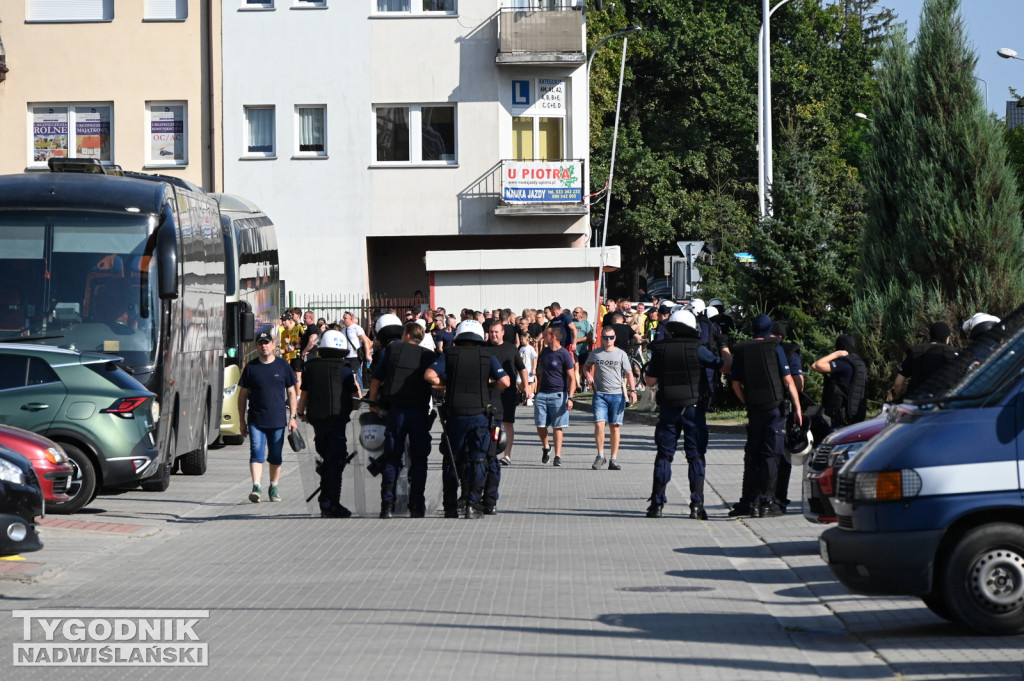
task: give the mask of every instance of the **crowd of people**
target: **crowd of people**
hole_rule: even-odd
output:
[[[839,335],[833,352],[810,363],[809,369],[826,377],[820,406],[807,398],[799,346],[786,340],[787,328],[762,313],[749,320],[751,340],[732,342],[735,324],[722,300],[676,302],[653,299],[642,302],[601,300],[598,318],[592,323],[583,307],[565,309],[557,302],[516,315],[511,309],[460,310],[458,314],[424,304],[402,310],[381,310],[368,333],[349,310],[334,325],[296,308],[285,311],[278,330],[262,332],[257,339],[258,357],[243,368],[239,397],[242,430],[251,442],[252,502],[260,502],[262,463],[270,462],[270,501],[277,501],[283,440],[299,418],[313,426],[321,474],[320,506],[323,517],[347,517],[352,514],[340,504],[342,472],[349,459],[346,428],[361,399],[370,403],[359,419],[363,443],[381,451],[372,471],[381,476],[381,519],[394,517],[397,481],[408,459],[409,516],[422,518],[427,511],[424,496],[434,414],[440,417],[444,516],[474,518],[497,513],[502,467],[512,465],[517,406],[532,406],[542,465],[562,466],[565,429],[580,392],[590,395],[595,449],[593,469],[619,470],[620,431],[626,409],[643,389],[654,389],[659,415],[654,434],[655,461],[647,517],[663,517],[674,458],[681,438],[687,464],[690,518],[707,520],[704,499],[709,407],[726,392],[736,397],[748,413],[741,498],[729,511],[729,516],[777,517],[786,512],[791,469],[784,452],[801,450],[836,428],[865,419],[867,407],[867,368],[851,335]],[[956,353],[949,345],[950,327],[936,321],[927,343],[911,346],[893,385],[896,398],[920,386]],[[1000,320],[980,313],[964,323],[963,332],[984,330]],[[644,370],[639,376],[630,355],[642,357]]]

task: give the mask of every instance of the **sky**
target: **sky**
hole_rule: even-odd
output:
[[[999,48],[1006,47],[1014,49],[1024,58],[1024,0],[961,0],[961,13],[971,42],[978,58],[975,75],[987,82],[989,109],[1001,119],[1005,117],[1006,101],[1011,98],[1007,88],[1013,87],[1024,95],[1024,61],[1000,58],[996,53]],[[917,32],[923,0],[879,0],[878,5],[892,9],[899,17],[899,21],[906,21],[909,39],[913,40]],[[985,84],[980,84],[981,92],[985,92]]]

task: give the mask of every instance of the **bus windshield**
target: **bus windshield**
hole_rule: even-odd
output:
[[[159,305],[156,288],[153,228],[156,218],[142,214],[129,215],[84,211],[37,211],[0,211],[0,339],[16,337],[44,337],[37,342],[84,351],[98,351],[123,357],[129,369],[153,366],[158,345]]]

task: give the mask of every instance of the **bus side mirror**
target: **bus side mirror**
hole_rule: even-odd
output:
[[[172,221],[164,221],[157,234],[158,293],[161,300],[175,300],[178,296],[179,281],[178,266],[178,248],[176,232]]]
[[[251,343],[255,338],[255,319],[250,304],[242,300],[239,305],[239,314],[238,312],[240,342],[245,343]]]

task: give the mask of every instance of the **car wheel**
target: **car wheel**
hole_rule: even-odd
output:
[[[235,446],[241,445],[245,443],[245,438],[240,435],[235,436],[222,436],[222,440],[226,445]]]
[[[964,535],[953,549],[942,573],[942,596],[955,620],[977,631],[991,635],[1011,635],[1024,633],[1024,526],[1007,523],[992,523],[972,529]]]
[[[187,453],[180,458],[180,469],[183,474],[188,475],[202,475],[207,471],[208,448],[208,426],[205,415],[201,422],[200,445],[199,449]]]
[[[85,506],[94,498],[97,491],[95,468],[90,458],[79,448],[68,443],[60,443],[69,458],[73,470],[66,493],[71,498],[64,502],[46,502],[46,511],[57,514],[70,514],[75,513]]]
[[[950,611],[949,607],[939,591],[935,589],[932,593],[922,596],[921,599],[928,609],[936,615],[948,621],[955,622],[957,621]]]

